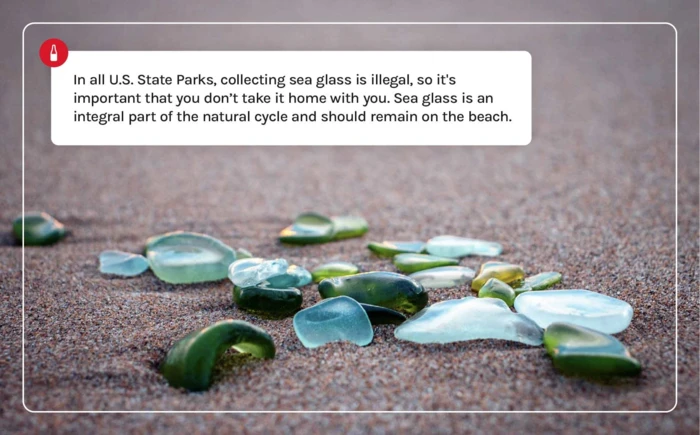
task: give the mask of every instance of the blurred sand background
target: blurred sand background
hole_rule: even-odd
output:
[[[546,431],[696,432],[698,416],[698,4],[693,2],[492,2],[482,8],[455,2],[354,3],[348,2],[251,2],[238,5],[122,2],[84,4],[65,2],[5,2],[0,15],[3,55],[0,65],[0,220],[7,223],[0,233],[0,372],[0,428],[3,432],[178,431],[380,432]],[[376,49],[529,50],[533,57],[533,142],[527,147],[312,148],[180,147],[59,148],[50,143],[49,73],[35,54],[39,43],[55,35],[76,49]],[[297,341],[290,319],[270,322],[242,312],[232,305],[229,282],[171,287],[149,273],[128,281],[99,275],[96,256],[104,249],[140,250],[147,236],[178,229],[203,232],[264,257],[282,257],[309,268],[330,260],[349,260],[368,270],[394,270],[389,261],[374,258],[364,246],[371,240],[425,239],[438,234],[457,234],[500,241],[507,247],[502,259],[522,264],[528,272],[561,270],[566,288],[587,288],[627,300],[636,310],[631,327],[617,336],[645,366],[640,378],[601,384],[562,377],[553,369],[544,349],[494,341],[421,346],[395,340],[390,326],[376,327],[374,344],[363,348],[339,343],[308,351]],[[671,21],[679,29],[679,289],[678,404],[675,408],[675,279],[674,32],[670,26],[441,26],[223,27],[30,27],[26,34],[26,209],[46,210],[64,223],[73,233],[58,246],[26,249],[26,406],[33,410],[347,410],[586,411],[674,411],[660,414],[634,414],[294,415],[118,415],[30,414],[21,405],[21,250],[12,240],[8,224],[21,210],[21,30],[28,21],[196,21],[311,20],[348,21]],[[192,330],[224,318],[245,319],[271,332],[279,352],[272,362],[227,355],[209,393],[188,395],[169,388],[155,368],[174,340]],[[364,238],[317,246],[290,248],[277,244],[276,233],[302,211],[361,214],[369,220],[371,230]],[[466,288],[431,292],[431,303],[470,294]],[[319,301],[315,286],[304,289],[305,307]],[[481,260],[473,257],[461,263],[476,268]]]

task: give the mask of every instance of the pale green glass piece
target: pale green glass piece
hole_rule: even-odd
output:
[[[318,283],[324,279],[328,278],[352,275],[359,273],[359,268],[352,263],[340,261],[334,261],[319,266],[313,269],[311,273],[313,278],[313,281]]]
[[[516,295],[514,290],[507,284],[495,278],[491,278],[482,286],[478,293],[478,298],[495,298],[504,301],[509,307],[513,306]]]
[[[106,250],[101,253],[99,257],[99,271],[104,274],[108,274],[127,277],[131,277],[139,275],[149,269],[148,259],[140,255],[127,252],[111,250]]]
[[[333,240],[338,240],[356,237],[360,237],[368,231],[368,223],[364,218],[357,216],[335,216],[331,218],[334,226],[334,231]]]
[[[581,289],[568,289],[566,290],[546,290],[521,293],[516,299],[514,304],[516,311],[527,316],[544,328],[555,322],[569,323],[593,329],[608,334],[613,334],[624,331],[631,322],[633,315],[633,307],[626,302],[603,294]]]
[[[301,287],[309,284],[312,280],[310,272],[300,266],[294,265],[289,265],[285,271],[279,260],[287,262],[279,258],[272,263],[269,262],[263,269],[256,269],[255,273],[262,274],[251,280],[262,279],[258,282],[253,284],[246,282],[248,287],[263,285],[272,288],[279,289],[283,289],[291,287]],[[262,258],[255,257],[236,260],[229,268],[229,279],[243,280],[245,275],[241,273],[244,269],[261,266],[266,261]],[[254,271],[247,271],[248,275]]]
[[[467,297],[462,299],[450,300],[430,305],[422,310],[395,329],[395,338],[420,343],[447,343],[480,339],[497,339],[514,341],[530,345],[541,345],[543,336],[541,328],[533,321],[521,314],[513,313],[502,300],[490,298],[481,299],[472,297]]]
[[[471,268],[459,266],[444,266],[420,271],[413,273],[409,276],[423,285],[424,288],[429,289],[451,288],[463,286],[469,286],[475,276],[475,271]]]
[[[230,265],[228,272],[228,276],[235,286],[243,288],[256,286],[265,282],[272,278],[286,273],[289,266],[286,259],[264,260],[257,258],[250,258],[236,261]],[[280,288],[289,287],[283,283],[279,282],[276,284],[285,286]]]
[[[150,238],[147,242],[146,255],[150,267],[156,276],[163,281],[174,284],[182,284],[215,281],[226,278],[229,265],[236,260],[236,255],[234,250],[215,238],[202,234],[178,231]]]
[[[340,296],[321,301],[313,306],[300,311],[294,316],[293,327],[299,339],[306,348],[315,348],[331,342],[340,341],[348,341],[361,346],[369,345],[373,338],[373,329],[367,313],[359,303],[350,297]]]
[[[425,243],[421,241],[384,241],[382,242],[370,242],[367,247],[378,256],[385,257],[392,257],[398,254],[405,253],[420,253],[424,251]]]
[[[276,276],[272,276],[267,279],[267,286],[274,288],[301,287],[310,284],[312,281],[312,276],[310,272],[304,268],[296,265],[290,265],[285,272]]]
[[[401,271],[405,273],[412,273],[422,270],[445,266],[456,265],[460,262],[456,259],[448,258],[422,254],[399,254],[394,257],[393,262],[396,267]]]
[[[494,242],[448,235],[431,238],[426,244],[425,249],[429,254],[443,257],[458,258],[469,256],[497,256],[502,253],[503,249],[501,244]]]

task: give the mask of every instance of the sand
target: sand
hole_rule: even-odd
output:
[[[446,42],[453,49],[507,49],[517,44],[533,53],[533,142],[526,147],[260,148],[103,148],[55,147],[48,140],[46,96],[32,96],[27,100],[26,209],[46,210],[64,223],[72,234],[54,247],[25,249],[25,403],[30,410],[407,411],[403,414],[138,415],[30,414],[21,405],[21,248],[10,238],[9,223],[21,209],[18,112],[15,106],[19,77],[9,62],[1,67],[12,84],[2,88],[2,124],[12,140],[3,140],[0,167],[0,222],[7,222],[0,234],[0,321],[1,430],[23,432],[197,432],[228,431],[300,433],[338,432],[342,433],[564,431],[695,432],[698,426],[698,213],[697,92],[681,95],[681,141],[679,148],[678,349],[676,345],[673,32],[667,25],[656,29],[628,28],[502,30],[496,34],[470,33],[466,40]],[[368,241],[425,239],[445,233],[499,241],[506,247],[501,259],[522,264],[528,273],[555,270],[564,274],[563,288],[588,288],[628,301],[636,310],[631,326],[617,336],[645,367],[639,378],[601,383],[563,377],[554,370],[543,348],[490,340],[438,345],[419,345],[395,340],[392,326],[378,326],[371,346],[333,344],[314,350],[304,349],[293,332],[291,319],[270,321],[242,312],[232,304],[230,282],[177,286],[162,283],[149,272],[132,280],[100,276],[96,258],[105,248],[139,252],[148,236],[178,229],[203,232],[264,257],[282,257],[308,268],[333,260],[353,261],[364,270],[394,270],[390,260],[375,258],[365,247]],[[172,389],[157,372],[157,366],[173,342],[190,331],[224,318],[244,319],[269,331],[277,345],[278,357],[267,362],[228,353],[217,369],[214,386],[206,393],[188,394]],[[275,236],[298,213],[308,209],[329,214],[357,213],[369,220],[370,232],[362,238],[309,247],[284,247]],[[503,414],[419,415],[418,411],[670,411],[662,414]],[[673,10],[691,34],[697,31],[697,8],[677,5]],[[43,66],[28,67],[29,87],[39,93],[48,86]],[[431,291],[430,303],[471,294],[467,288]],[[697,54],[680,80],[697,90]],[[303,289],[305,308],[320,300],[314,285]],[[286,42],[292,47],[315,39],[309,31]],[[460,264],[476,268],[484,259],[467,257]],[[402,36],[398,29],[381,35],[390,42]],[[100,38],[84,43],[93,48],[109,44]],[[679,400],[676,406],[676,350],[678,354]],[[129,45],[142,35],[119,35]],[[444,36],[441,29],[432,29],[424,35]],[[368,44],[360,32],[358,45]],[[39,41],[45,34],[27,34]]]

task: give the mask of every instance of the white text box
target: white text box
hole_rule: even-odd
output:
[[[132,51],[71,51],[65,64],[51,71],[51,140],[58,145],[527,145],[531,139],[531,56],[524,51]]]

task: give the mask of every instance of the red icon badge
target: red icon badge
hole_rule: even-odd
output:
[[[43,42],[39,50],[39,57],[46,66],[51,67],[58,67],[64,64],[68,57],[68,47],[61,39],[52,38]]]

